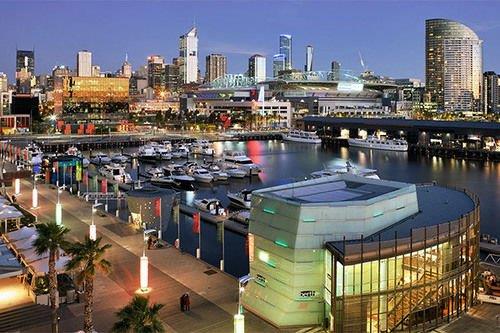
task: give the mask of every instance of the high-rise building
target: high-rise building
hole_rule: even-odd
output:
[[[91,71],[92,75],[90,76],[95,77],[100,77],[101,75],[101,69],[99,65],[92,65],[92,67]]]
[[[165,67],[165,79],[166,87],[170,92],[175,91],[178,89],[179,85],[179,63],[178,58],[173,58],[172,60],[172,64],[166,64]]]
[[[306,48],[306,61],[304,69],[305,72],[309,72],[312,71],[313,63],[313,46],[309,45]]]
[[[82,50],[78,52],[77,57],[77,76],[82,77],[91,77],[92,75],[92,54],[90,51],[86,50]]]
[[[273,56],[273,77],[277,78],[280,74],[280,72],[284,71],[286,68],[286,56],[283,54],[277,54]]]
[[[183,35],[179,39],[179,72],[180,80],[182,84],[190,83],[198,81],[198,41],[197,28],[193,27],[190,31]]]
[[[35,54],[33,50],[16,50],[16,85],[18,93],[27,94],[31,93],[31,88],[35,86],[36,81],[34,80],[35,74]]]
[[[148,57],[148,86],[152,88],[156,91],[160,90],[165,87],[164,58],[158,55],[153,55]]]
[[[220,77],[224,76],[227,72],[227,57],[221,54],[211,54],[206,56],[206,67],[205,82],[211,82]]]
[[[341,64],[337,61],[333,60],[331,63],[332,80],[336,81],[340,80],[340,74]]]
[[[132,74],[132,66],[128,61],[128,55],[126,55],[124,63],[122,65],[120,72],[120,74],[122,77],[131,78]]]
[[[500,75],[499,75],[492,71],[488,71],[483,74],[483,101],[482,99],[483,113],[486,114],[496,113],[500,112]]]
[[[261,82],[266,80],[266,59],[264,56],[257,54],[250,56],[249,61],[248,72],[248,76],[254,78],[254,79],[256,83]]]
[[[0,72],[0,93],[8,91],[8,77],[6,73]]]
[[[437,109],[451,112],[472,111],[478,111],[479,102],[481,97],[482,73],[482,42],[473,30],[458,22],[445,19],[428,19],[426,23],[426,91],[428,101],[437,105]]]
[[[279,43],[279,54],[280,54],[284,55],[285,59],[285,69],[288,70],[292,69],[292,36],[290,35],[285,34],[281,34],[280,36]]]

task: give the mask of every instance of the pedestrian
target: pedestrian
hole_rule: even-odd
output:
[[[185,308],[185,294],[183,294],[180,298],[180,308],[181,312],[184,312]]]
[[[190,298],[189,293],[186,293],[185,296],[185,309],[186,311],[190,311]]]
[[[151,246],[153,242],[153,240],[151,236],[149,236],[147,241],[148,249],[149,251],[151,248]]]

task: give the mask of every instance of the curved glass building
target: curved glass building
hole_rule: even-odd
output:
[[[473,305],[477,292],[479,228],[479,202],[476,196],[466,191],[429,184],[418,185],[360,177],[347,174],[306,181],[254,191],[249,228],[250,272],[253,278],[243,294],[243,304],[245,308],[279,327],[322,325],[332,332],[370,332],[425,331],[447,322],[465,312]]]
[[[426,90],[429,101],[437,105],[438,110],[463,112],[478,111],[481,94],[482,74],[482,42],[473,30],[458,22],[441,18],[426,20]]]

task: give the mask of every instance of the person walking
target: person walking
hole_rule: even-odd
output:
[[[189,293],[186,293],[185,296],[185,309],[186,311],[190,311],[190,298]]]
[[[180,308],[181,312],[184,312],[185,310],[185,294],[183,294],[180,298]]]
[[[148,249],[149,251],[151,248],[151,246],[153,242],[153,240],[151,236],[149,236],[147,241]]]

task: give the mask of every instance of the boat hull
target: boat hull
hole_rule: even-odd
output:
[[[364,141],[353,139],[349,139],[348,142],[350,147],[351,147],[374,149],[391,151],[395,151],[404,152],[408,150],[408,146],[406,145],[380,144],[382,143],[368,143]]]
[[[322,143],[321,139],[309,139],[293,137],[287,135],[283,135],[283,140],[293,142],[301,143],[316,144],[320,144]]]

